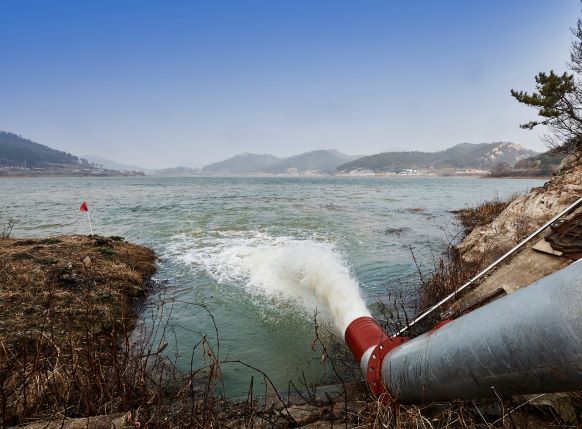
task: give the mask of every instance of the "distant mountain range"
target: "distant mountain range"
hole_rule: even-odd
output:
[[[246,153],[234,156],[226,160],[208,165],[201,169],[201,174],[220,175],[261,174],[303,174],[307,173],[318,174],[322,174],[331,173],[340,165],[357,158],[357,156],[352,156],[344,154],[336,150],[316,150],[285,158],[279,158],[275,156],[267,154],[254,154]]]
[[[536,152],[529,150],[517,144],[505,142],[475,144],[467,143],[458,144],[446,150],[435,152],[420,152],[416,151],[406,152],[387,152],[369,156],[365,156],[337,167],[336,173],[352,173],[360,171],[369,171],[378,173],[385,172],[397,172],[407,169],[437,170],[452,169],[478,169],[489,170],[500,164],[505,164],[512,167],[518,162],[538,154]]]
[[[12,133],[0,131],[0,175],[39,175],[44,174],[71,175],[125,175],[144,174],[162,176],[231,175],[296,175],[395,173],[411,169],[431,171],[437,173],[452,169],[477,169],[516,174],[534,170],[545,173],[559,160],[543,156],[535,158],[538,154],[517,144],[505,142],[473,144],[463,143],[442,151],[434,152],[387,152],[369,156],[350,156],[335,150],[316,150],[285,158],[281,158],[268,154],[258,154],[244,153],[219,162],[210,164],[202,168],[177,167],[155,170],[149,170],[138,166],[121,164],[99,156],[91,155],[80,158],[69,153],[53,149]]]

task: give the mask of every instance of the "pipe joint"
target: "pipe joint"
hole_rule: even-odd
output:
[[[368,385],[372,393],[377,397],[387,392],[382,379],[382,364],[385,356],[395,348],[409,340],[403,337],[392,337],[383,339],[380,344],[376,345],[370,355],[367,364],[367,374],[366,374]]]
[[[408,340],[402,337],[389,337],[372,317],[363,316],[356,319],[350,323],[345,333],[345,340],[355,359],[359,363],[366,378],[369,386],[373,394],[378,396],[386,391],[382,379],[382,362],[385,356],[396,347],[397,347]]]

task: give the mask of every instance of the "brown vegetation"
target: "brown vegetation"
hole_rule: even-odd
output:
[[[125,401],[125,408],[130,405],[132,393],[128,391],[128,381],[130,362],[122,362],[122,357],[118,352],[134,324],[132,298],[144,295],[144,284],[155,269],[155,257],[152,251],[143,247],[126,243],[115,237],[109,238],[94,236],[69,236],[41,239],[0,239],[0,420],[5,425],[26,421],[26,417],[59,413],[67,415],[87,415],[116,409]]]
[[[514,195],[506,199],[496,199],[484,202],[476,206],[458,210],[454,212],[464,228],[464,233],[468,234],[476,227],[488,225],[516,199],[518,195]]]
[[[428,273],[420,273],[419,301],[418,306],[420,311],[426,310],[444,298],[457,290],[479,272],[480,265],[468,263],[462,260],[455,246],[449,245],[445,253],[441,256],[435,259],[433,269]],[[419,329],[426,330],[439,321],[439,312],[435,312],[434,316],[427,319]]]

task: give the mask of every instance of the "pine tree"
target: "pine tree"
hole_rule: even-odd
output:
[[[523,129],[532,129],[539,125],[546,125],[549,131],[544,138],[549,147],[555,151],[571,153],[582,151],[582,19],[579,18],[576,25],[572,30],[574,38],[571,48],[569,67],[573,73],[565,72],[561,75],[551,71],[547,73],[541,72],[535,77],[536,85],[536,90],[530,94],[524,91],[511,90],[511,95],[520,102],[536,109],[540,119],[531,121],[520,125]]]

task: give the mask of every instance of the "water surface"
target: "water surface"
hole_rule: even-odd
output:
[[[313,338],[312,314],[317,310],[323,323],[332,330],[336,328],[322,302],[303,286],[308,282],[338,284],[350,278],[358,285],[365,300],[370,303],[382,295],[400,279],[413,275],[416,269],[410,253],[425,267],[460,230],[450,211],[497,197],[502,198],[543,184],[541,180],[449,178],[168,178],[133,177],[129,178],[38,178],[0,179],[0,209],[19,219],[14,231],[14,236],[43,236],[74,233],[89,233],[86,218],[78,210],[81,200],[88,201],[95,233],[119,236],[153,247],[160,257],[156,278],[167,279],[167,288],[176,299],[171,308],[176,345],[171,344],[165,352],[178,356],[181,368],[189,369],[191,348],[199,339],[198,333],[208,333],[210,341],[216,343],[212,322],[206,312],[186,302],[204,303],[213,314],[219,331],[222,358],[239,359],[262,369],[281,387],[286,387],[289,379],[297,380],[304,372],[311,381],[323,375],[318,355],[311,351],[310,343]],[[230,395],[243,394],[253,371],[239,365],[224,365],[223,374]],[[415,291],[403,291],[412,298]]]

